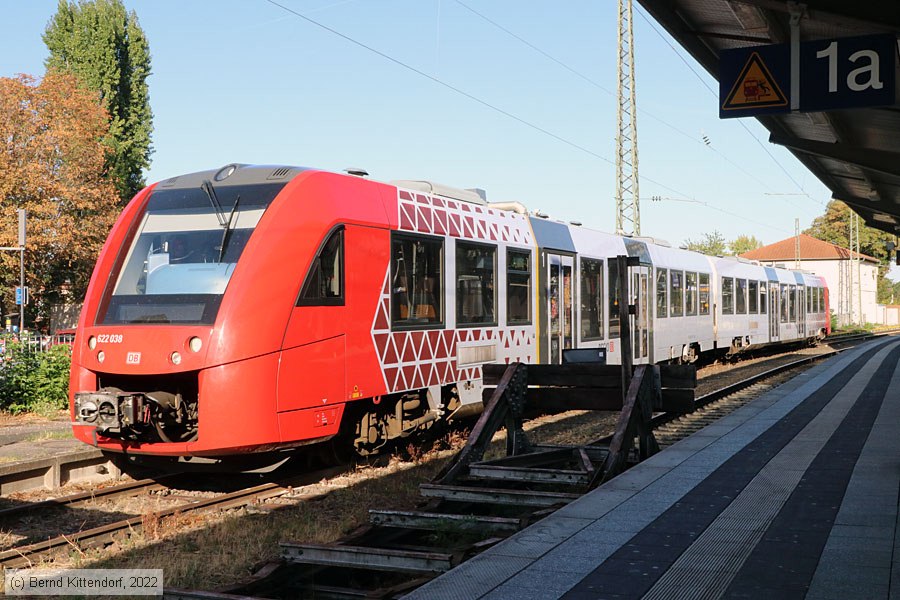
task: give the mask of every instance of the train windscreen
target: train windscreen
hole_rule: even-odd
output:
[[[110,276],[116,283],[108,288],[99,315],[101,324],[144,324],[151,323],[212,324],[231,276],[247,242],[266,209],[284,184],[266,184],[205,187],[155,190],[151,196],[120,268]]]

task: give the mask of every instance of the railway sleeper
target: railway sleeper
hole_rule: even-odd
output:
[[[289,542],[281,542],[281,558],[289,563],[323,565],[358,568],[383,571],[396,571],[413,574],[435,574],[445,572],[457,564],[461,557],[453,553],[412,550],[400,550],[349,545],[301,544]]]
[[[526,520],[522,518],[516,518],[489,516],[478,516],[470,514],[459,514],[413,511],[401,511],[369,509],[370,522],[375,525],[412,529],[473,531],[502,534],[510,534],[516,532],[524,526]]]

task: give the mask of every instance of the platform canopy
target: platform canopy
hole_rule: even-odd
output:
[[[792,13],[799,24],[800,43],[818,40],[836,40],[886,34],[894,36],[893,81],[900,81],[896,41],[900,28],[900,7],[897,0],[812,0],[804,4],[784,0],[637,0],[710,74],[718,79],[721,55],[734,49],[790,43]],[[892,233],[900,233],[900,106],[895,99],[893,104],[885,106],[825,110],[816,112],[785,112],[781,114],[760,114],[755,117],[770,131],[770,141],[786,147],[831,191],[834,198],[845,202],[864,218],[868,225]],[[855,59],[850,69],[866,64],[866,59]]]

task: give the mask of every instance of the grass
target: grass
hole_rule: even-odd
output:
[[[69,429],[61,431],[47,431],[37,432],[25,437],[22,441],[31,442],[36,442],[54,440],[62,440],[73,439],[73,434]]]

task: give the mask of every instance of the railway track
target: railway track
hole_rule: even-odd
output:
[[[158,510],[84,530],[67,533],[39,542],[9,549],[0,553],[0,566],[13,568],[28,567],[47,561],[60,551],[75,549],[80,551],[107,546],[120,538],[142,530],[145,524],[180,515],[228,510],[298,493],[298,488],[342,472],[344,468],[329,468],[292,477],[278,483],[266,483],[218,495],[212,498],[200,498]],[[167,488],[163,482],[175,479],[179,475],[170,475],[154,480],[142,480],[93,491],[76,494],[32,504],[13,507],[0,511],[0,523],[6,524],[11,520],[36,515],[48,509],[63,507],[73,507],[92,500],[127,497]]]

